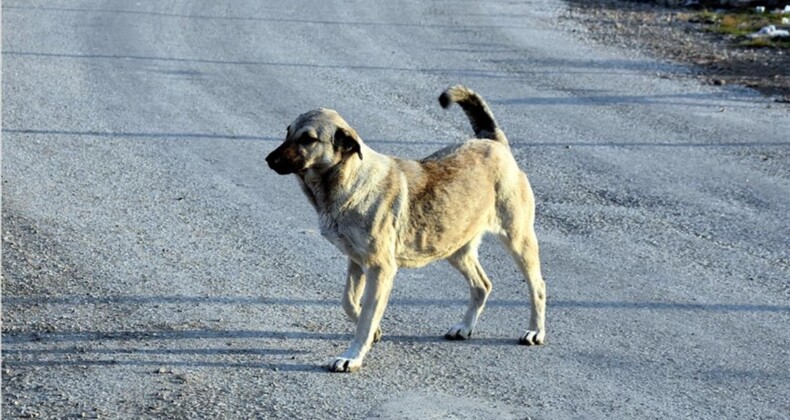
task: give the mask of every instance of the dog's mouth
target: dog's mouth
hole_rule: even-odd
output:
[[[276,161],[274,162],[268,162],[270,168],[280,175],[285,175],[292,174],[298,172],[298,170],[292,166],[287,163],[284,164]]]
[[[292,170],[289,168],[277,167],[273,167],[271,168],[280,175],[286,175],[291,174],[296,172]]]

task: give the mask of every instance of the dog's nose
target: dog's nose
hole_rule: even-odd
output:
[[[273,168],[273,166],[279,164],[280,162],[280,157],[275,155],[274,153],[270,154],[266,157],[266,160],[269,166]]]

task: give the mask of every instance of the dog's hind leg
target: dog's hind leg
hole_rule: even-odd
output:
[[[445,338],[452,340],[463,340],[471,337],[479,317],[483,310],[486,301],[492,289],[492,284],[486,275],[478,260],[477,251],[481,237],[477,237],[450,257],[447,261],[463,275],[469,284],[471,297],[467,311],[462,321],[454,326],[445,334]]]
[[[531,300],[531,316],[529,328],[518,342],[524,345],[539,345],[544,343],[546,332],[545,325],[546,287],[541,272],[538,243],[534,228],[534,211],[530,211],[524,216],[526,206],[513,206],[506,216],[509,220],[503,224],[504,233],[500,236],[504,244],[508,247],[528,284]],[[531,196],[531,191],[527,193]]]
[[[508,190],[497,191],[497,212],[500,224],[500,238],[511,253],[529,286],[529,293],[532,306],[532,312],[529,323],[529,328],[519,340],[519,344],[530,345],[543,344],[546,338],[546,285],[540,270],[540,257],[538,247],[538,239],[535,233],[535,197],[524,173],[519,173],[518,178],[514,177],[507,182],[502,184],[509,186]]]
[[[529,286],[531,301],[531,316],[529,328],[519,340],[519,344],[530,345],[539,345],[544,343],[546,334],[545,323],[546,291],[546,287],[541,273],[538,244],[534,230],[531,225],[521,241],[511,241],[511,251]]]
[[[349,258],[346,286],[342,300],[342,306],[349,319],[356,325],[359,319],[361,309],[360,304],[365,285],[365,275],[362,267]],[[374,336],[374,342],[380,341],[382,334],[380,326]]]

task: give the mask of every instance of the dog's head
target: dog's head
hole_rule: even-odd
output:
[[[362,160],[362,142],[356,133],[336,111],[324,108],[307,112],[299,116],[287,129],[285,141],[266,157],[267,164],[279,174],[303,173],[312,169],[319,173],[324,172],[348,159],[358,158]]]

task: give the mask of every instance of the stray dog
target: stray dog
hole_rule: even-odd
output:
[[[321,234],[349,257],[347,279],[342,305],[347,315],[357,326],[355,337],[349,348],[329,365],[330,372],[349,372],[358,370],[372,344],[381,338],[380,324],[398,267],[419,267],[444,258],[464,276],[470,286],[471,298],[464,318],[444,335],[448,340],[470,339],[493,285],[479,264],[477,250],[484,232],[495,232],[510,251],[528,283],[531,299],[530,327],[518,342],[525,345],[543,345],[546,332],[544,323],[546,294],[540,266],[538,244],[534,229],[535,206],[534,196],[525,174],[518,167],[505,136],[484,100],[470,89],[457,85],[446,90],[438,99],[443,108],[457,102],[470,120],[476,138],[459,145],[449,146],[419,161],[403,160],[378,153],[366,146],[353,128],[335,110],[319,109],[302,114],[288,127],[285,141],[266,157],[267,164],[280,175],[295,174],[304,193],[319,215]]]

